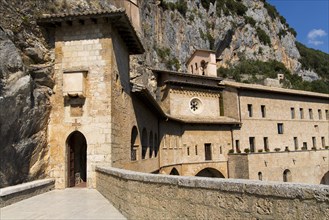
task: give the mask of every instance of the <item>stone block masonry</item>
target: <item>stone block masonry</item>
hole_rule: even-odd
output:
[[[223,218],[230,219],[329,219],[329,186],[256,181],[232,179],[221,179],[190,177],[159,175],[142,173],[107,167],[96,167],[96,173],[97,177],[96,182],[96,188],[100,192],[118,209],[128,218],[133,219],[219,219]]]

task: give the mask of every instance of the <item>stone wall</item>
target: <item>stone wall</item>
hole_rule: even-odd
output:
[[[113,168],[101,167],[97,167],[97,181],[96,188],[100,192],[117,208],[127,217],[133,219],[175,219],[179,218],[194,219],[217,219],[221,218],[238,219],[329,219],[329,187],[301,184],[252,181],[248,180],[231,180],[204,178],[172,176],[148,174],[122,170]]]
[[[281,152],[242,154],[229,154],[229,169],[231,178],[242,178],[258,180],[259,178],[258,174],[260,171],[263,181],[283,181],[283,173],[285,170],[289,170],[291,174],[291,182],[301,182],[311,184],[319,184],[326,173],[329,172],[329,150],[325,149],[321,150]]]

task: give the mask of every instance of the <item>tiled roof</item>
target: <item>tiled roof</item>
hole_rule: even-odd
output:
[[[90,11],[70,13],[52,14],[45,14],[40,18],[38,20],[38,24],[44,26],[50,26],[52,25],[56,27],[57,24],[61,22],[78,20],[91,19],[106,18],[110,18],[109,20],[113,26],[117,29],[120,35],[128,48],[130,54],[141,54],[145,52],[144,48],[124,9],[120,8],[120,9],[107,10],[97,11]]]

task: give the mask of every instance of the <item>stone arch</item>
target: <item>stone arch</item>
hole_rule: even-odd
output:
[[[326,173],[325,173],[321,180],[320,184],[329,185],[329,171]]]
[[[175,168],[173,168],[170,173],[169,175],[180,175],[177,169]]]
[[[223,174],[219,171],[217,169],[211,168],[207,167],[209,168],[205,168],[200,171],[195,175],[201,177],[206,177],[221,178],[225,178]]]
[[[284,170],[283,175],[283,182],[291,182],[292,181],[292,177],[291,172],[289,169],[285,169],[287,170]]]
[[[73,131],[67,138],[66,142],[67,150],[67,171],[68,175],[67,176],[68,182],[67,186],[69,187],[80,186],[86,186],[87,176],[87,142],[85,137],[81,132],[77,131]]]
[[[146,159],[146,157],[148,145],[147,131],[146,128],[143,128],[142,133],[142,159]]]
[[[154,132],[150,131],[149,140],[149,158],[152,158],[153,157],[154,147],[153,137],[153,133]]]
[[[138,153],[137,154],[140,144],[140,139],[137,127],[135,126],[133,126],[131,133],[131,160],[134,161],[138,159],[137,157]]]

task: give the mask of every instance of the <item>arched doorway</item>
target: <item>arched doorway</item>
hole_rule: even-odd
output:
[[[323,177],[321,180],[320,184],[329,185],[329,170]]]
[[[77,131],[73,131],[69,136],[66,141],[67,145],[68,177],[68,187],[72,187],[77,186],[82,187],[86,186],[87,174],[87,144],[86,140],[84,136],[81,132]]]
[[[170,175],[179,175],[179,173],[177,169],[175,168],[173,168],[170,173]]]
[[[225,178],[223,174],[219,171],[213,168],[206,168],[202,170],[197,173],[196,176],[203,177],[221,178]]]

